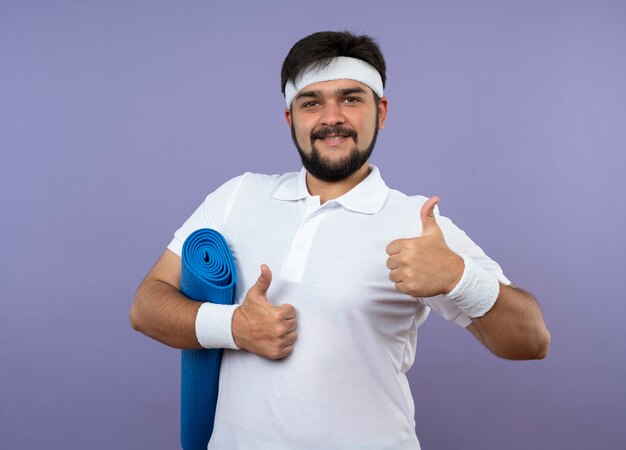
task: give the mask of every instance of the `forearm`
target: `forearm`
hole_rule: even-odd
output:
[[[543,319],[543,315],[538,303],[531,294],[519,288],[500,284],[500,292],[494,305],[483,317],[471,319],[479,338],[489,350],[498,356],[507,359],[523,360],[544,358],[548,352],[551,338]]]
[[[201,302],[192,301],[181,293],[178,289],[165,282],[153,279],[146,279],[139,287],[132,306],[130,315],[132,327],[136,330],[168,346],[181,349],[202,348],[197,339],[195,331],[195,320]]]

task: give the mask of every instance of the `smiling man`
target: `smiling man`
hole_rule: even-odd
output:
[[[310,85],[298,93],[293,101],[294,114],[289,108],[285,110],[286,119],[291,128],[293,140],[302,159],[305,169],[316,179],[335,182],[340,181],[360,170],[362,179],[368,171],[366,163],[373,151],[379,129],[383,128],[387,110],[387,99],[375,98],[369,90],[359,82],[351,80],[331,80]],[[359,138],[364,149],[358,150]],[[325,150],[331,152],[324,157],[321,153]],[[352,124],[354,128],[346,127],[345,122]],[[333,69],[337,64],[338,58],[333,61]],[[301,140],[306,147],[306,151],[300,144]],[[298,116],[297,120],[292,119],[294,115]],[[344,58],[349,65],[350,59]],[[349,149],[349,155],[344,153]]]
[[[291,107],[285,110],[285,116],[288,124],[291,128],[293,140],[301,157],[303,165],[310,177],[306,183],[320,183],[320,194],[328,190],[337,197],[344,193],[367,177],[370,170],[367,162],[374,148],[378,131],[384,127],[387,110],[387,98],[379,98],[360,82],[352,80],[340,79],[310,84],[296,95],[292,102]],[[352,64],[349,58],[336,58],[325,70],[334,71],[341,60],[343,64]],[[321,201],[326,202],[326,194]]]
[[[384,96],[385,62],[378,45],[369,37],[343,32],[321,32],[305,37],[294,45],[282,65],[282,88],[287,104],[284,114],[304,167],[298,172],[275,175],[244,173],[213,191],[176,233],[173,240],[141,284],[131,310],[132,327],[159,341],[176,348],[224,348],[214,429],[209,449],[419,449],[414,420],[414,403],[405,374],[414,362],[417,330],[432,310],[467,330],[496,355],[509,359],[538,359],[546,356],[551,341],[536,300],[528,293],[512,285],[495,262],[436,208],[438,197],[408,196],[386,186],[377,167],[368,163],[379,130],[385,126],[389,100]],[[238,303],[230,306],[193,302],[179,292],[182,243],[198,228],[214,228],[224,235],[236,260],[239,277]]]

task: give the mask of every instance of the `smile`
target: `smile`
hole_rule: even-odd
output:
[[[348,136],[332,136],[324,138],[326,140],[338,141],[343,139],[347,137]]]
[[[351,136],[350,134],[346,133],[331,133],[333,134],[329,134],[322,136],[317,136],[316,139],[319,139],[329,141],[339,141],[343,139],[350,138]]]
[[[317,138],[323,141],[326,146],[331,147],[337,147],[345,143],[349,137],[350,136],[340,135],[333,135],[329,136],[326,136],[322,138]]]

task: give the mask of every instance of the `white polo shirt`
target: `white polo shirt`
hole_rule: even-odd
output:
[[[420,210],[427,197],[406,195],[387,187],[375,166],[370,166],[371,171],[367,178],[343,196],[320,205],[319,196],[311,196],[306,186],[306,170],[280,175],[245,174],[227,182],[209,196],[177,232],[168,248],[180,256],[185,238],[198,228],[213,228],[224,235],[232,251],[238,270],[237,300],[240,304],[260,273],[260,265],[265,262],[272,270],[273,280],[267,294],[272,304],[290,303],[297,309],[298,337],[292,354],[282,360],[269,360],[242,350],[225,350],[222,358],[215,426],[208,449],[420,449],[415,433],[414,403],[405,374],[414,362],[417,330],[432,309],[460,326],[467,327],[472,322],[452,302],[440,297],[417,299],[398,292],[388,277],[386,246],[394,239],[418,236],[421,231]],[[449,248],[457,253],[469,256],[504,284],[510,284],[498,265],[449,220],[435,212]]]

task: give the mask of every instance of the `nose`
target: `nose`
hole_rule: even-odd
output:
[[[333,101],[328,101],[324,106],[320,120],[320,124],[324,126],[333,126],[344,123],[345,118],[338,103]]]

